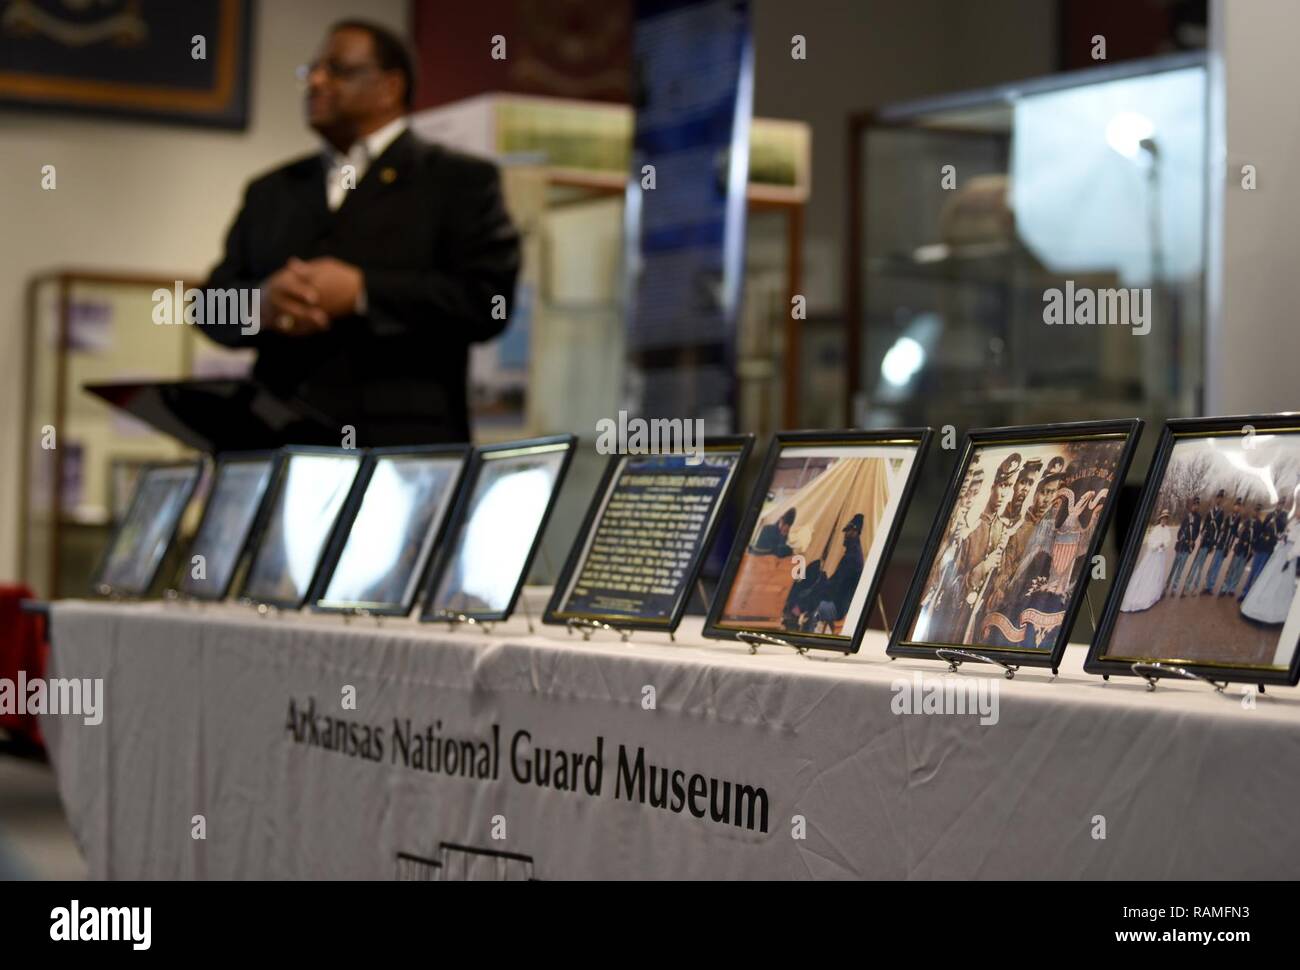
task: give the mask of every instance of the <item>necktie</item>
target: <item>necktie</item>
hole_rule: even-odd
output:
[[[369,162],[369,157],[364,141],[357,141],[346,155],[334,154],[327,175],[327,201],[331,211],[336,211],[342,204],[348,191],[355,188],[367,169]]]

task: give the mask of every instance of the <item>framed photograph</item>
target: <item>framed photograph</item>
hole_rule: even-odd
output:
[[[0,8],[0,104],[27,109],[66,111],[244,129],[247,120],[249,59],[252,13],[251,0],[78,0],[8,0]]]
[[[160,464],[146,468],[139,473],[133,498],[125,516],[113,537],[93,583],[94,591],[106,596],[142,597],[149,593],[168,550],[174,541],[183,515],[194,493],[202,473],[202,464],[199,460],[180,463]]]
[[[1300,414],[1170,420],[1166,424],[1144,489],[1135,522],[1085,666],[1088,673],[1180,677],[1174,671],[1131,667],[1136,663],[1178,668],[1211,680],[1295,685],[1300,677],[1300,599],[1297,595],[1297,575],[1300,570],[1300,519],[1296,505],[1300,490]]]
[[[753,435],[706,439],[701,456],[677,455],[613,455],[556,585],[544,617],[546,623],[563,624],[576,619],[588,619],[624,629],[675,631],[685,612],[718,522],[753,444]]]
[[[793,646],[856,652],[866,629],[882,573],[896,541],[931,432],[929,428],[867,431],[811,431],[776,434],[768,451],[749,506],[723,572],[704,627],[705,637],[744,640],[743,634],[771,636]]]
[[[148,458],[113,457],[109,461],[108,490],[108,507],[111,523],[120,524],[128,512],[142,471],[157,464],[156,459]],[[75,508],[76,495],[75,491],[72,496]]]
[[[210,495],[178,583],[179,591],[187,597],[208,601],[221,601],[228,596],[239,565],[246,551],[274,475],[278,452],[228,453],[218,457]],[[203,556],[200,564],[194,562],[195,556]]]
[[[940,650],[964,650],[1010,665],[1058,667],[1133,454],[1143,422],[1132,420],[984,429],[969,433],[887,649],[890,656],[933,657]]]
[[[429,578],[421,620],[433,621],[465,616],[481,621],[503,621],[511,615],[530,569],[571,459],[576,437],[566,434],[475,449],[445,542],[441,546]]]
[[[316,610],[402,616],[409,615],[437,541],[444,528],[471,449],[468,445],[373,449],[367,454],[355,492],[355,501],[349,503],[321,570],[320,592],[315,605]]]
[[[326,548],[346,505],[363,463],[363,452],[332,448],[291,447],[285,449],[268,500],[268,511],[253,545],[252,560],[240,594],[241,599],[282,609],[300,609],[311,592]]]

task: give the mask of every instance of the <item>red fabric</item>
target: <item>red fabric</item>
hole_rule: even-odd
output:
[[[16,683],[19,670],[26,671],[27,681],[45,676],[49,648],[46,638],[44,617],[20,611],[20,602],[35,595],[24,586],[0,585],[0,678]],[[0,728],[38,744],[43,744],[37,719],[35,715],[0,714]]]

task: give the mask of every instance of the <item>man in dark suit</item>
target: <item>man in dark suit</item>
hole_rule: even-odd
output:
[[[260,330],[255,334],[206,321],[205,332],[222,344],[257,348],[254,377],[279,395],[296,398],[339,424],[356,428],[356,447],[469,440],[466,375],[469,344],[496,336],[504,329],[519,266],[519,241],[505,210],[495,165],[424,142],[406,128],[405,115],[412,103],[414,67],[402,41],[386,30],[364,22],[347,20],[332,27],[317,59],[303,69],[308,123],[323,139],[324,148],[252,181],[227,239],[224,258],[212,273],[207,287],[260,289]]]

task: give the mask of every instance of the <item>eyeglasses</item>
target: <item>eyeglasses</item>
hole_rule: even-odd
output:
[[[314,61],[301,65],[296,69],[295,73],[299,83],[305,85],[316,70],[323,70],[331,81],[351,80],[367,72],[379,69],[376,64],[370,63],[349,65],[332,59]]]

